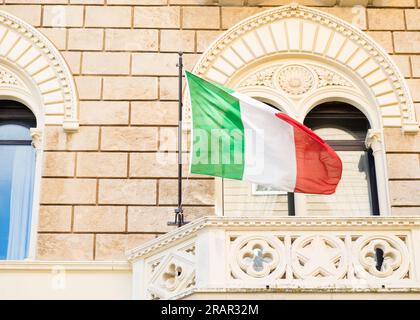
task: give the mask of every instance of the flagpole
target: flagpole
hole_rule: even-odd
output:
[[[182,94],[183,79],[182,81],[183,73],[183,52],[178,52],[179,57],[177,66],[178,68],[178,110],[179,114],[178,135],[178,205],[175,211],[175,225],[181,227],[184,223],[184,218],[182,204],[182,108],[183,104],[182,99],[183,99]]]

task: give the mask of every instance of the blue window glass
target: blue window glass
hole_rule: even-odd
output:
[[[31,139],[29,127],[34,125],[33,114],[26,123],[20,109],[14,104],[12,109],[4,108],[4,102],[0,102],[0,260],[19,260],[27,257],[29,249],[29,245],[32,214],[35,161],[36,151],[31,145]],[[16,115],[16,121],[12,118]],[[17,106],[23,108],[23,106]]]

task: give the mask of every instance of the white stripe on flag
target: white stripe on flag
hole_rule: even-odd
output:
[[[244,127],[245,135],[245,165],[243,179],[255,183],[276,187],[281,190],[293,192],[296,184],[296,157],[293,126],[275,116],[279,111],[259,101],[236,92],[232,94],[240,100],[241,116]]]

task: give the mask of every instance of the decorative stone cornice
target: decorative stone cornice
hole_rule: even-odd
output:
[[[59,118],[56,114],[48,121],[48,113],[45,117],[47,122],[55,124],[62,124],[66,131],[75,131],[78,127],[77,116],[78,104],[78,100],[75,83],[69,68],[60,53],[48,39],[32,26],[4,11],[0,11],[0,29],[4,31],[0,44],[5,43],[7,37],[16,37],[19,41],[19,50],[6,50],[4,55],[0,55],[2,59],[8,61],[10,65],[18,69],[21,74],[25,75],[27,82],[31,83],[34,87],[31,91],[41,94],[40,99],[43,105],[55,104],[55,106],[62,105],[63,116],[60,123],[56,123]],[[1,83],[13,81],[7,74],[0,74]]]
[[[226,299],[226,294],[241,294],[242,297],[245,293],[254,299],[257,295],[262,298],[266,295],[279,294],[279,299],[286,294],[305,294],[306,299],[312,296],[310,294],[314,294],[313,298],[318,299],[320,298],[319,294],[326,294],[325,299],[331,299],[331,295],[335,295],[337,299],[349,299],[348,294],[354,294],[355,299],[361,299],[360,294],[364,293],[375,294],[368,298],[381,300],[387,297],[395,299],[395,294],[411,294],[415,295],[420,293],[420,287],[406,288],[353,288],[355,287],[332,288],[315,287],[311,288],[286,288],[282,287],[278,288],[226,288],[222,287],[218,288],[195,288],[185,291],[170,298],[170,300],[182,300],[188,297],[192,297],[195,299],[205,297],[208,299]],[[345,297],[340,297],[340,294],[345,294]]]
[[[150,241],[145,244],[126,252],[129,261],[134,261],[153,252],[155,253],[178,242],[194,237],[198,231],[204,228],[226,228],[250,230],[269,231],[280,230],[289,230],[293,229],[300,230],[304,229],[317,230],[328,230],[332,228],[348,229],[356,227],[361,230],[390,229],[390,230],[401,229],[408,229],[414,226],[420,226],[420,217],[355,217],[347,218],[313,217],[302,218],[290,217],[272,217],[268,218],[254,217],[222,217],[210,216],[198,219],[193,222]]]

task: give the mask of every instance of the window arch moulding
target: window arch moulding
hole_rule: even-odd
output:
[[[214,41],[195,66],[193,72],[211,81],[235,87],[243,86],[243,81],[250,76],[251,68],[254,72],[266,63],[271,64],[281,61],[289,63],[289,72],[300,72],[303,78],[314,77],[318,84],[317,71],[304,69],[300,66],[294,70],[288,61],[294,59],[302,59],[326,70],[333,68],[332,81],[340,81],[335,85],[330,85],[329,89],[348,96],[357,91],[357,99],[365,99],[372,109],[372,113],[378,113],[377,127],[400,127],[405,133],[416,133],[419,127],[412,98],[404,78],[392,59],[377,43],[359,29],[336,17],[318,10],[295,4],[291,4],[265,11],[242,21],[227,31]],[[190,118],[189,107],[187,102],[185,112],[186,123]],[[295,115],[300,121],[304,115],[298,116],[300,110],[295,110]],[[251,86],[242,90],[251,92],[256,86]],[[306,88],[289,88],[287,90],[302,90]],[[257,81],[265,81],[263,76]],[[267,87],[265,83],[259,87]]]
[[[29,107],[36,116],[39,130],[46,124],[55,125],[62,125],[65,131],[72,132],[78,130],[78,96],[74,80],[69,68],[60,53],[49,40],[33,27],[18,18],[0,10],[0,93],[1,99],[8,99],[17,100]]]

